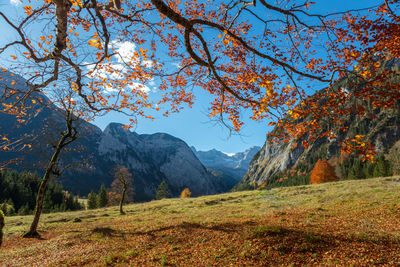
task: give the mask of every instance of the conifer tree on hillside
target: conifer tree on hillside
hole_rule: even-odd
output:
[[[97,207],[97,197],[96,195],[92,190],[88,195],[87,208],[90,209],[96,209]]]
[[[106,206],[108,202],[108,194],[104,185],[104,183],[101,187],[99,192],[97,196],[97,207],[101,208]]]
[[[162,181],[160,185],[158,187],[156,193],[156,199],[159,200],[164,198],[168,198],[169,196],[169,191],[166,183],[164,182],[166,181]]]
[[[385,157],[382,153],[378,158],[374,170],[374,177],[384,177],[392,175],[392,171],[391,168],[390,163]]]
[[[312,184],[318,184],[328,182],[337,181],[338,177],[336,176],[334,168],[331,166],[327,160],[323,160],[319,159],[311,173],[310,179]]]

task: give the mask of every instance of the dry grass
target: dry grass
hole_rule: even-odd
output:
[[[120,216],[117,207],[96,210],[42,215],[40,227],[43,239],[24,239],[19,236],[29,227],[31,216],[8,217],[6,221],[4,246],[0,249],[0,266],[61,266],[93,265],[98,266],[253,266],[278,265],[286,266],[329,265],[361,266],[374,265],[400,266],[400,181],[398,176],[357,181],[347,181],[325,184],[274,189],[267,191],[248,191],[194,198],[168,199],[126,206],[126,216]]]

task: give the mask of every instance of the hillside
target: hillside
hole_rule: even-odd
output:
[[[93,266],[254,266],[278,265],[283,266],[325,265],[354,266],[400,266],[400,176],[356,181],[346,181],[324,184],[239,192],[194,198],[161,200],[126,206],[127,215],[119,216],[117,207],[95,210],[43,215],[40,226],[43,239],[23,239],[19,236],[28,226],[32,216],[19,216],[6,218],[5,239],[0,255],[0,266],[31,266],[35,265],[64,266],[88,265]]]
[[[261,150],[255,155],[250,164],[248,171],[244,176],[241,182],[241,187],[266,185],[270,186],[293,185],[306,184],[309,179],[309,174],[319,159],[327,159],[336,169],[336,175],[342,179],[359,179],[391,175],[395,173],[400,173],[400,149],[400,103],[396,102],[397,109],[374,108],[369,100],[360,100],[352,96],[344,106],[349,109],[355,105],[362,106],[365,110],[363,116],[358,116],[354,113],[347,113],[339,118],[347,128],[347,131],[341,131],[327,118],[323,117],[319,119],[322,126],[335,134],[335,138],[321,137],[317,139],[306,149],[301,144],[305,137],[285,143],[281,142],[271,142],[270,136],[266,141]],[[345,156],[341,153],[340,143],[357,135],[364,135],[367,141],[373,145],[378,154],[376,158],[378,164],[372,165],[361,161],[355,153]],[[332,90],[344,89],[349,92],[358,90],[364,86],[358,83],[355,77],[349,76],[335,83]],[[399,61],[389,61],[382,64],[393,71],[399,73]],[[395,83],[400,83],[399,75],[390,80]],[[325,100],[323,96],[319,100],[322,104]],[[277,132],[277,126],[272,130]],[[310,120],[311,116],[303,119]],[[377,165],[386,165],[378,168]]]

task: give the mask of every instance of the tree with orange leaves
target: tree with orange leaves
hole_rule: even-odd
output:
[[[316,81],[327,86],[337,79],[351,72],[348,67],[360,61],[360,48],[353,41],[364,42],[363,36],[364,30],[356,27],[358,22],[364,22],[363,27],[374,25],[356,14],[367,9],[363,7],[352,13],[345,12],[321,15],[312,13],[312,1],[289,1],[273,4],[263,0],[241,1],[188,1],[180,2],[157,0],[124,1],[112,4],[108,1],[58,0],[43,0],[43,4],[23,7],[26,14],[19,24],[15,24],[1,11],[0,16],[18,35],[18,39],[3,47],[0,52],[18,47],[19,55],[10,55],[13,60],[20,60],[18,67],[28,75],[33,86],[31,91],[22,95],[18,104],[20,109],[29,94],[37,90],[44,90],[55,82],[61,83],[59,74],[68,70],[75,89],[79,95],[91,109],[103,112],[116,110],[151,118],[145,109],[159,109],[160,104],[170,102],[170,108],[164,112],[165,116],[178,111],[184,103],[192,105],[194,94],[188,89],[189,85],[202,87],[211,94],[210,116],[229,119],[234,130],[240,130],[243,123],[239,117],[243,110],[250,109],[253,113],[252,118],[275,120],[282,118],[304,99],[306,93],[301,83]],[[385,1],[381,6],[370,7],[372,11],[381,12],[387,21],[375,21],[384,25],[397,19],[394,13],[397,1]],[[159,78],[161,90],[165,91],[158,100],[150,101],[144,89],[147,82]],[[28,28],[37,21],[52,21],[55,27],[43,27],[42,35],[35,38],[26,34]],[[393,30],[388,30],[377,40],[368,40],[380,51],[384,49],[382,43],[390,41],[386,37]],[[124,53],[118,50],[118,45],[129,43],[139,46],[139,51]],[[165,51],[179,66],[176,71],[169,72],[170,67],[165,58]],[[6,103],[10,111],[18,107]],[[326,49],[321,51],[321,42],[325,44]],[[304,114],[300,112],[294,112],[295,116]]]
[[[310,176],[310,180],[312,184],[318,184],[327,182],[331,182],[339,180],[335,173],[335,169],[331,166],[327,160],[323,160],[319,159],[315,165],[314,169],[312,171]]]
[[[191,192],[189,188],[185,188],[181,193],[180,196],[180,198],[187,198],[191,196]]]

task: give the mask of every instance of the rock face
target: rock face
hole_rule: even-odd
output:
[[[243,177],[241,183],[262,185],[268,178],[274,174],[279,171],[284,171],[294,166],[302,153],[304,152],[304,148],[301,146],[296,147],[295,149],[291,149],[291,145],[287,143],[282,145],[274,143],[272,144],[266,142],[259,152],[254,156],[249,166],[248,170]]]
[[[400,103],[397,103],[398,109],[375,109],[369,108],[369,114],[362,117],[351,115],[345,115],[344,119],[348,127],[348,131],[344,133],[339,133],[336,139],[331,140],[327,138],[322,138],[318,139],[307,149],[301,146],[301,140],[298,141],[296,148],[291,148],[294,141],[287,143],[271,143],[267,141],[262,148],[254,157],[250,164],[249,168],[240,183],[253,185],[257,186],[270,183],[275,174],[292,169],[302,173],[309,173],[319,159],[339,159],[341,156],[339,143],[345,139],[352,138],[358,134],[366,136],[366,140],[373,144],[378,153],[388,154],[400,139]],[[345,78],[335,86],[342,86],[348,82]],[[335,132],[333,126],[331,131]],[[347,178],[343,176],[339,178]]]
[[[178,196],[183,189],[188,187],[194,196],[224,192],[230,189],[221,177],[215,175],[203,166],[185,142],[168,134],[159,133],[150,135],[141,135],[125,130],[121,124],[111,123],[103,132],[97,127],[84,121],[79,121],[78,126],[79,139],[64,150],[61,156],[60,166],[71,166],[58,179],[63,185],[65,189],[80,195],[86,195],[92,190],[97,191],[101,184],[110,185],[113,180],[112,172],[116,165],[124,165],[131,171],[134,181],[135,201],[142,201],[154,199],[157,186],[165,179],[172,196]],[[29,112],[31,116],[24,123],[20,123],[12,116],[0,113],[0,133],[12,140],[22,139],[24,143],[33,145],[30,149],[26,148],[22,150],[0,153],[0,161],[6,161],[17,158],[21,160],[14,167],[20,170],[36,171],[42,173],[52,152],[52,145],[57,141],[59,130],[64,130],[64,123],[61,110],[51,104],[45,107],[36,104]],[[21,76],[15,86],[22,90],[29,90]],[[10,79],[18,79],[8,73],[3,73],[3,83],[10,84]],[[47,97],[40,95],[44,100],[48,101]]]
[[[131,170],[135,183],[136,191],[149,196],[154,196],[158,185],[165,180],[173,196],[177,196],[184,188],[188,187],[194,195],[200,195],[218,193],[222,190],[217,180],[199,161],[185,142],[173,136],[163,133],[158,133],[150,135],[140,135],[131,132],[124,129],[122,124],[112,123],[104,130],[99,141],[98,150],[98,156],[109,163],[106,165],[123,165]]]
[[[216,171],[224,173],[232,177],[236,182],[240,181],[240,180],[247,171],[250,163],[255,154],[261,149],[257,146],[253,146],[246,150],[246,151],[233,154],[227,154],[214,149],[207,151],[197,151],[193,146],[192,149],[193,151],[199,159],[206,167]]]

